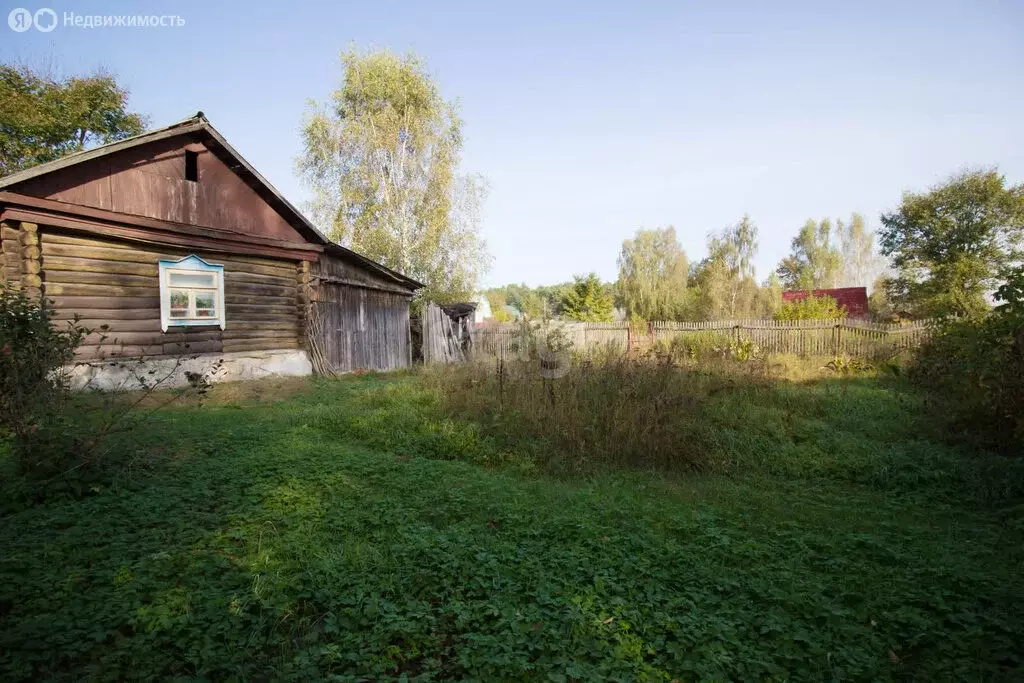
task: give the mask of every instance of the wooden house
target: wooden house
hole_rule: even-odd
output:
[[[52,300],[59,320],[79,316],[84,326],[96,330],[79,349],[78,382],[109,388],[127,380],[124,358],[140,359],[154,369],[173,368],[183,374],[217,362],[221,379],[310,373],[313,359],[335,371],[402,368],[410,364],[409,301],[421,284],[328,240],[219,134],[202,114],[145,134],[80,152],[0,179],[1,277]]]

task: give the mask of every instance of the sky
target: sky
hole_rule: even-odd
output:
[[[463,171],[485,175],[491,185],[481,228],[494,261],[482,284],[551,284],[594,270],[606,281],[615,280],[621,243],[638,229],[673,225],[692,263],[705,256],[707,232],[722,229],[748,212],[759,228],[758,278],[764,279],[788,251],[792,237],[807,218],[844,218],[857,210],[877,229],[879,213],[897,206],[904,191],[926,189],[964,168],[997,166],[1014,184],[1024,180],[1024,1],[734,2],[328,2],[251,3],[234,0],[142,2],[91,1],[42,5],[23,0],[4,9],[52,7],[59,19],[53,32],[16,32],[1,25],[0,58],[51,67],[66,75],[105,67],[131,92],[130,107],[159,127],[202,111],[235,148],[295,204],[310,196],[293,169],[308,99],[325,100],[342,78],[338,55],[347,45],[415,52],[424,59],[446,98],[458,101],[464,124]],[[64,14],[84,15],[179,15],[182,26],[81,28],[63,24]]]

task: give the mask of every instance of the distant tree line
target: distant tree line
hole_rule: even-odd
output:
[[[990,309],[994,294],[1024,262],[1024,185],[1011,186],[994,168],[962,172],[923,193],[906,193],[897,209],[883,213],[879,233],[869,230],[862,214],[854,213],[848,220],[808,219],[792,239],[790,252],[766,279],[758,283],[753,264],[758,251],[758,228],[748,214],[732,225],[707,236],[707,257],[690,263],[673,227],[641,229],[623,243],[618,259],[618,281],[600,284],[595,274],[575,278],[575,282],[532,288],[524,284],[493,288],[487,292],[495,318],[555,316],[579,319],[612,320],[612,306],[636,320],[694,320],[804,316],[808,310],[838,315],[834,302],[812,302],[782,311],[782,291],[861,286],[871,289],[870,310],[877,316],[969,316]],[[591,302],[580,308],[578,301]]]

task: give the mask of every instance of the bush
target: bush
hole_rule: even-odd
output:
[[[1014,449],[1024,446],[1024,278],[1019,274],[999,290],[997,297],[1004,303],[988,315],[946,322],[929,341],[919,349],[910,370],[911,377],[934,393],[934,403],[944,421],[961,435],[990,446]]]
[[[774,320],[837,319],[844,318],[848,315],[845,307],[839,305],[833,297],[810,295],[802,299],[785,302],[774,315]]]
[[[32,297],[6,283],[0,283],[0,428],[12,438],[13,451],[19,468],[25,474],[51,474],[77,451],[75,439],[76,430],[62,418],[69,393],[65,368],[74,358],[75,350],[89,331],[79,325],[77,319],[61,324],[54,322],[54,312],[45,299]]]

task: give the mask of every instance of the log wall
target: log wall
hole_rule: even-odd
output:
[[[62,232],[41,227],[40,232],[41,282],[44,295],[53,301],[59,319],[69,320],[78,314],[82,326],[95,330],[78,350],[81,359],[175,355],[183,353],[208,353],[300,348],[300,294],[303,268],[295,261],[188,251],[168,247],[115,241]],[[159,259],[179,259],[193,252],[212,263],[224,265],[226,329],[202,327],[161,330],[158,267]],[[108,326],[106,332],[98,331],[102,325]]]

